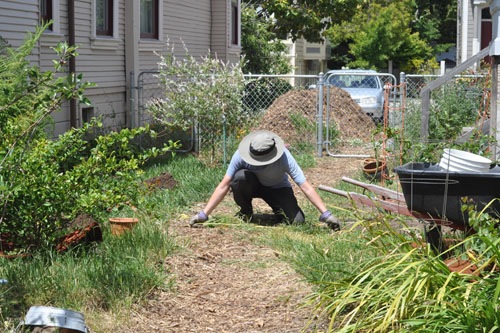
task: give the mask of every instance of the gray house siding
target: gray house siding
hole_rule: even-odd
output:
[[[38,23],[38,16],[39,6],[37,0],[24,1],[22,0],[14,0],[12,1],[0,1],[0,36],[6,40],[11,47],[16,48],[21,45],[26,37],[28,32],[34,32],[36,24]],[[38,49],[35,49],[32,56],[31,55],[30,60],[38,65]]]
[[[117,0],[118,15],[114,17],[118,20],[113,37],[96,37],[94,33],[93,10],[94,0],[75,1],[75,43],[78,47],[78,56],[75,61],[76,73],[82,73],[85,81],[93,82],[97,85],[85,91],[92,104],[90,108],[84,105],[78,105],[76,121],[79,127],[87,115],[102,115],[105,126],[111,129],[116,129],[135,124],[130,115],[134,114],[133,105],[129,101],[137,96],[131,96],[130,84],[135,82],[141,71],[157,70],[159,58],[156,53],[169,52],[173,44],[177,58],[182,58],[185,53],[181,42],[184,42],[190,54],[196,57],[206,55],[209,50],[216,52],[221,59],[235,61],[239,60],[239,48],[233,48],[229,53],[228,35],[229,37],[230,0],[160,0],[160,35],[158,40],[144,40],[139,37],[140,17],[139,1]],[[23,43],[27,31],[34,31],[39,21],[39,0],[22,0],[4,1],[0,0],[0,34],[12,47],[17,47]],[[52,49],[59,41],[68,41],[68,0],[53,0],[57,7],[54,14],[56,30],[44,33],[30,60],[44,70],[52,70],[52,61],[55,55]],[[71,128],[69,105],[64,105],[62,111],[54,114],[55,136]]]
[[[141,40],[139,43],[139,59],[141,71],[158,69],[159,56],[155,53],[163,54],[171,51],[173,46],[175,56],[182,58],[185,54],[183,43],[191,56],[197,57],[206,55],[210,49],[210,4],[211,0],[187,0],[182,2],[164,2],[162,24],[162,30],[158,41]]]

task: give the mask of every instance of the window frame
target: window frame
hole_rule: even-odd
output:
[[[152,23],[152,32],[143,32],[142,29],[142,23],[141,21],[140,28],[140,38],[143,39],[152,39],[159,40],[160,34],[160,0],[149,0],[153,2],[151,17],[149,17]],[[140,17],[142,20],[143,16],[143,12],[142,0],[140,2]]]
[[[40,0],[40,19],[41,23],[45,23],[51,20],[53,20],[54,16],[53,15],[53,0]],[[48,30],[53,31],[53,24],[51,24],[48,28]],[[45,7],[45,11],[43,10]]]
[[[52,19],[52,23],[47,30],[46,28],[45,34],[46,33],[60,34],[60,0],[39,0],[39,19],[40,23],[43,22],[47,22]],[[47,13],[42,13],[42,9],[44,6],[49,9]]]
[[[230,0],[230,14],[229,12],[230,21],[229,42],[230,46],[241,46],[241,34],[240,29],[241,15],[241,11],[240,0]]]
[[[114,6],[115,2],[114,0],[95,0],[95,32],[96,36],[110,36],[110,37],[114,36],[114,30],[115,32],[114,23],[115,19],[114,18],[114,14],[115,10]],[[107,25],[106,23],[107,28],[105,29],[98,29],[98,25],[97,22],[99,21],[97,10],[97,5],[98,1],[103,1],[107,4],[106,8],[107,10],[103,18],[107,21]]]

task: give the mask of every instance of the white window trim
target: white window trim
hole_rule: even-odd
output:
[[[91,44],[92,48],[105,49],[109,49],[116,50],[116,48],[119,43],[119,31],[118,33],[119,25],[119,0],[113,0],[113,36],[98,36],[96,33],[96,0],[92,0],[91,3],[91,39]]]
[[[53,21],[54,19],[53,28],[53,33],[58,34],[60,34],[60,20],[61,22],[60,13],[60,0],[53,0],[53,4],[52,2],[53,8]]]

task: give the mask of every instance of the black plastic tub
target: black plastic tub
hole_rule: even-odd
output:
[[[435,218],[445,219],[459,226],[468,226],[468,217],[467,212],[462,212],[463,205],[467,202],[474,205],[477,211],[481,210],[492,201],[491,206],[487,209],[488,213],[499,217],[500,203],[496,198],[500,198],[500,166],[493,167],[487,172],[482,173],[470,172],[449,172],[434,164],[419,162],[411,162],[393,169],[398,175],[407,206],[411,210],[430,215]]]

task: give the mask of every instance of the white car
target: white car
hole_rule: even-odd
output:
[[[376,71],[371,70],[347,69],[345,70],[331,70],[326,73],[324,82],[325,86],[334,86],[342,89],[349,93],[351,97],[361,108],[366,114],[372,117],[375,122],[383,121],[384,111],[384,88],[381,80]]]

